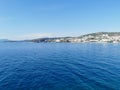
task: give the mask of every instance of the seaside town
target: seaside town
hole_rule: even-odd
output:
[[[59,42],[57,43],[62,42],[76,43],[87,42],[91,42],[106,43],[120,43],[120,33],[118,32],[98,32],[100,33],[95,33],[83,35],[79,37],[65,37],[51,38],[43,38],[31,40],[28,41],[33,42],[39,42],[37,43],[42,42]]]

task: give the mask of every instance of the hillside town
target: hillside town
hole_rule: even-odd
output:
[[[38,39],[30,40],[30,42],[39,42],[37,43],[42,42],[57,42],[58,43],[63,42],[76,43],[87,42],[91,42],[106,43],[120,43],[120,33],[118,32],[116,33],[112,32],[108,33],[110,32],[98,32],[100,33],[95,33],[79,36],[81,37],[65,37],[51,38],[42,38]]]

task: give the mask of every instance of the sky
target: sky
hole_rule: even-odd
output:
[[[83,34],[97,32],[103,32],[101,31],[108,32],[119,32],[120,30],[120,0],[0,0],[0,39],[14,39],[18,40],[23,39],[28,39],[44,37],[50,37],[69,36],[79,36]]]

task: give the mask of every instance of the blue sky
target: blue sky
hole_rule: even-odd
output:
[[[82,34],[94,32],[108,31],[111,32],[119,32],[120,30],[120,0],[0,0],[0,38],[17,39],[28,39],[49,36],[47,37],[62,36],[78,36]]]

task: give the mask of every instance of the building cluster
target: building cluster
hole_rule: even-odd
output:
[[[65,38],[59,38],[51,40],[48,41],[51,42],[77,42],[75,43],[84,42],[100,42],[113,43],[119,43],[120,41],[120,36],[119,35],[115,35],[111,36],[107,34],[104,34],[100,35],[88,35],[79,37]]]
[[[120,43],[120,32],[97,32],[99,33],[94,33],[83,35],[79,37],[62,37],[48,38],[42,38],[31,40],[27,40],[30,42],[39,42],[37,43],[42,42],[59,42],[57,43],[61,42],[65,42],[76,43],[87,42],[91,42],[106,43]]]

